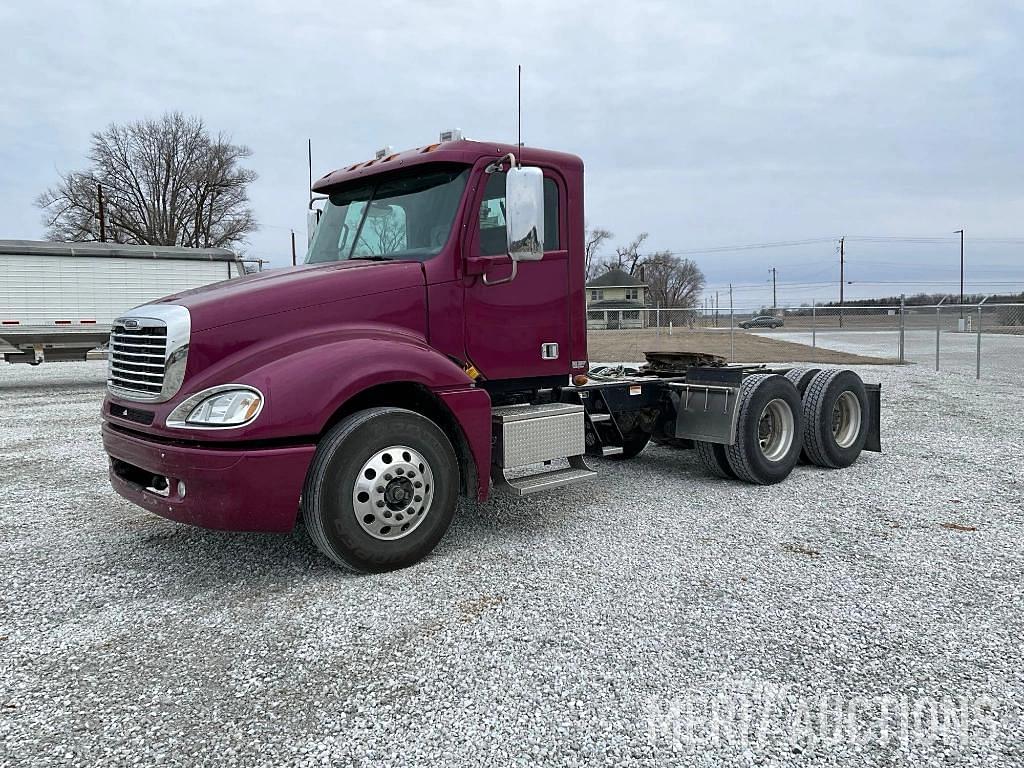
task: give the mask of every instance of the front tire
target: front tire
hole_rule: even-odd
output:
[[[457,457],[445,433],[425,416],[403,409],[379,406],[347,416],[321,439],[306,478],[302,500],[303,520],[317,548],[335,563],[355,572],[380,572],[403,568],[416,562],[431,552],[450,526],[457,505],[460,477]]]

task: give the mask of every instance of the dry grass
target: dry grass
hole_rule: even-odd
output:
[[[653,329],[604,331],[594,329],[588,333],[588,348],[590,361],[640,362],[644,360],[644,351],[706,352],[724,357],[733,362],[751,363],[758,362],[773,363],[806,362],[847,365],[860,364],[896,364],[894,359],[863,356],[786,341],[739,331],[735,331],[735,357],[731,355],[730,335],[728,331],[677,331],[670,337],[664,329],[659,337]]]

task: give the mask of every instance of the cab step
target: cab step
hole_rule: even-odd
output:
[[[624,450],[622,446],[601,446],[601,455],[604,457],[619,455],[623,454]]]
[[[492,413],[493,434],[492,465],[491,473],[494,488],[516,496],[523,496],[562,487],[592,478],[597,474],[588,467],[583,457],[586,448],[585,433],[585,411],[583,405],[568,403],[544,403],[498,407]],[[531,467],[538,464],[545,465],[541,471],[509,478],[505,471]],[[550,463],[555,460],[567,460],[569,466],[550,470]]]
[[[566,467],[513,478],[506,478],[500,473],[496,479],[496,488],[519,497],[563,487],[590,479],[598,474],[593,470],[574,467]]]

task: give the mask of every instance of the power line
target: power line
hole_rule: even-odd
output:
[[[955,237],[947,236],[888,236],[852,235],[845,238],[852,241],[871,242],[899,242],[922,243],[949,242],[955,241]]]
[[[676,250],[667,251],[670,255],[681,256],[744,251],[761,249],[789,247],[828,242],[834,242],[837,238],[812,238],[801,240],[769,242],[727,246],[712,246],[705,248]]]
[[[666,251],[671,255],[684,256],[719,253],[740,252],[751,250],[792,247],[824,243],[838,243],[842,240],[861,242],[922,244],[950,243],[958,239],[952,235],[942,236],[897,236],[875,235],[849,235],[844,237],[821,237],[782,241],[763,242],[737,245],[710,246],[702,248],[674,249]],[[972,240],[993,243],[1024,244],[1024,238],[1002,237],[973,237]]]

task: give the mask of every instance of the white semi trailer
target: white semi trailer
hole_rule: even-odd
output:
[[[35,364],[48,361],[84,360],[90,351],[107,343],[113,320],[131,308],[177,292],[237,277],[245,273],[239,257],[229,250],[94,243],[71,243],[16,240],[0,240],[0,348],[6,361]]]

